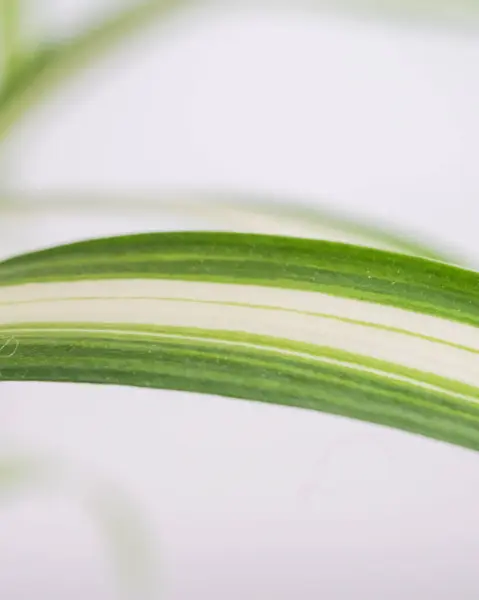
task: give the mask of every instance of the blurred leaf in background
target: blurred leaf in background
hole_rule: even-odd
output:
[[[312,9],[345,10],[360,14],[388,15],[392,17],[421,15],[428,23],[440,22],[445,28],[458,22],[469,25],[476,23],[479,6],[478,0],[411,0],[404,2],[393,0],[374,2],[370,0],[298,0],[251,0],[245,3],[234,0],[220,2],[212,0],[146,0],[123,3],[111,15],[71,36],[64,39],[48,36],[44,39],[26,41],[21,28],[25,20],[23,13],[29,5],[27,0],[1,0],[1,10],[4,65],[0,97],[0,141],[10,133],[11,129],[39,103],[47,98],[67,80],[77,74],[81,69],[115,48],[128,37],[153,23],[172,16],[183,10],[203,7],[211,10],[240,7],[267,7],[271,9],[282,7],[297,10]],[[350,220],[311,208],[307,215],[296,202],[291,202],[290,223],[284,217],[284,210],[272,202],[265,215],[265,207],[258,202],[254,213],[245,201],[244,207],[236,209],[243,223],[252,223],[245,231],[258,231],[258,223],[262,219],[261,233],[277,233],[276,217],[283,221],[281,232],[288,235],[293,234],[355,242],[360,238],[368,245],[385,248],[386,237],[399,250],[431,256],[438,256],[435,251],[413,241],[407,236],[382,233],[381,227],[357,225],[353,234]],[[223,212],[222,203],[209,198],[203,198],[203,217],[217,221]],[[170,202],[158,196],[150,201],[160,210]],[[0,198],[0,205],[11,211],[12,203],[4,194]],[[115,204],[97,197],[94,203],[113,209]],[[182,209],[186,215],[194,207],[183,203]],[[143,202],[136,197],[133,201],[136,207]],[[82,201],[81,206],[87,209],[88,202]],[[312,219],[315,223],[314,228],[309,227]],[[45,209],[52,203],[44,202]]]
[[[385,18],[393,20],[400,20],[411,23],[415,21],[427,25],[436,25],[448,29],[459,27],[461,31],[466,31],[479,25],[479,0],[298,0],[277,0],[284,6],[303,6],[338,11],[360,16],[365,15],[377,18]],[[264,0],[265,5],[277,4],[276,0]]]
[[[207,8],[242,7],[246,4],[237,0],[218,2],[207,0],[145,0],[130,3],[104,20],[66,40],[42,39],[24,49],[22,35],[22,11],[28,9],[28,2],[20,0],[1,0],[2,39],[4,74],[0,97],[0,139],[6,135],[11,127],[34,105],[43,99],[65,80],[72,77],[81,68],[114,48],[129,36],[154,22],[158,22],[186,8]],[[372,0],[251,0],[245,5],[272,8],[285,7],[297,9],[316,8],[342,11],[346,10],[359,14],[403,16],[420,16],[428,23],[439,23],[447,27],[459,23],[468,27],[479,25],[479,0],[386,0],[379,2]]]
[[[42,492],[47,494],[58,493],[69,498],[72,502],[80,505],[88,517],[93,521],[102,537],[107,556],[113,566],[113,574],[118,580],[118,594],[128,600],[145,600],[158,597],[157,560],[155,545],[140,515],[118,487],[104,481],[82,473],[68,465],[62,465],[57,456],[54,460],[48,458],[11,452],[7,455],[0,456],[0,507],[8,501],[15,501],[26,494]]]
[[[4,44],[10,57],[18,55],[18,60],[9,59],[4,62],[6,69],[0,96],[0,139],[6,136],[12,126],[36,104],[43,99],[67,79],[72,77],[83,67],[91,61],[96,60],[106,52],[112,49],[129,35],[155,20],[166,16],[181,6],[187,4],[186,0],[153,0],[138,2],[69,39],[58,41],[53,39],[39,40],[26,52],[22,53],[18,47],[20,1],[4,0],[3,14]]]
[[[36,486],[41,482],[48,478],[49,468],[45,462],[36,458],[28,457],[21,455],[11,455],[7,456],[0,456],[0,498],[3,500],[24,491],[32,486]]]
[[[5,75],[14,71],[17,61],[21,59],[22,42],[21,35],[21,11],[20,0],[0,0],[0,24],[2,67],[1,71],[3,75],[2,79],[4,79]]]

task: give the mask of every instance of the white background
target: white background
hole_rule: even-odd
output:
[[[248,11],[187,14],[144,36],[67,87],[22,127],[8,148],[17,186],[28,192],[199,190],[255,192],[316,202],[420,234],[463,252],[472,260],[478,260],[479,38],[420,27],[351,20],[313,12]],[[475,454],[397,432],[319,414],[213,398],[160,392],[75,386],[2,384],[0,403],[2,446],[56,456],[87,472],[112,480],[127,492],[148,522],[161,550],[162,598],[173,600],[228,599],[454,599],[471,600],[479,597],[477,570],[479,555],[479,459]],[[29,495],[3,507],[0,513],[0,598],[116,599],[113,574],[99,534],[80,507],[61,495]],[[67,219],[54,214],[3,235],[2,253],[83,236],[152,228],[151,216]],[[44,21],[53,16],[59,31],[85,21],[94,2],[50,0]],[[158,217],[155,228],[182,226]]]

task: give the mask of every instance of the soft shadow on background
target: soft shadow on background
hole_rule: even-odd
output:
[[[252,7],[245,9],[189,10],[153,28],[86,71],[26,120],[7,144],[5,168],[11,191],[41,198],[64,197],[65,203],[91,193],[125,195],[130,199],[181,193],[264,194],[266,198],[315,204],[414,234],[478,263],[479,38],[470,29],[328,12]],[[283,599],[477,599],[479,463],[475,454],[402,433],[326,415],[180,393],[48,384],[2,384],[0,403],[0,448],[55,456],[122,488],[141,514],[158,546],[160,597],[171,600],[268,598]],[[79,503],[65,494],[32,492],[9,500],[0,510],[0,597],[12,600],[36,598],[110,600],[118,597],[114,570],[105,551],[104,540]],[[2,255],[70,240],[133,231],[197,227],[191,217],[148,211],[62,211],[45,209],[44,215],[11,214],[0,240]],[[96,0],[44,1],[38,18],[66,35],[104,9]]]

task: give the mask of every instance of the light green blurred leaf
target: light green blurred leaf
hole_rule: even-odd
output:
[[[92,515],[108,546],[109,553],[112,558],[116,573],[120,582],[119,591],[129,600],[157,598],[158,580],[158,563],[153,549],[154,545],[150,530],[145,520],[139,518],[138,513],[133,511],[131,506],[126,500],[123,494],[113,487],[103,484],[97,486],[89,496],[87,506],[88,511]]]
[[[50,492],[61,493],[83,507],[86,513],[94,522],[104,543],[113,566],[113,573],[119,582],[118,591],[121,597],[131,600],[149,600],[157,597],[156,560],[153,541],[142,518],[118,487],[106,483],[84,475],[71,468],[61,464],[58,460],[34,457],[23,454],[0,455],[0,514],[2,509],[2,502],[12,501],[28,493]]]
[[[14,69],[18,56],[21,51],[20,43],[21,37],[21,33],[20,29],[21,23],[21,0],[0,0],[0,29],[1,49],[2,71],[2,81]]]
[[[128,36],[161,16],[166,16],[180,7],[189,4],[191,0],[148,0],[139,2],[88,30],[66,41],[44,42],[29,56],[25,58],[15,71],[8,76],[0,91],[0,139],[6,136],[13,125],[26,114],[29,109],[44,98],[66,80],[77,74],[78,70],[90,62],[96,60],[106,52],[114,47]]]
[[[6,495],[10,496],[31,486],[36,486],[43,481],[44,482],[50,468],[42,461],[21,455],[13,456],[0,456],[0,499],[5,498]]]
[[[462,31],[466,31],[471,27],[476,28],[479,24],[479,0],[474,0],[304,0],[304,5],[316,7],[358,15],[367,15],[378,18],[399,19],[408,22],[418,21],[424,24],[439,25],[447,29],[453,27],[459,26]],[[284,4],[295,5],[294,0],[278,0]]]
[[[203,0],[143,0],[122,11],[94,27],[69,40],[61,42],[44,42],[29,56],[23,57],[17,68],[9,73],[0,91],[0,139],[8,133],[11,127],[35,105],[86,64],[97,59],[105,52],[114,47],[126,37],[157,19],[168,16],[185,7],[232,7],[245,5],[237,0],[228,3]],[[247,5],[267,6],[273,9],[283,6],[301,9],[309,7],[376,15],[391,14],[396,17],[420,16],[428,22],[458,23],[474,27],[479,24],[479,0],[410,0],[406,1],[390,0],[379,2],[372,0],[288,0],[252,0]],[[4,8],[4,43],[8,63],[14,55],[18,36],[18,3],[14,0],[2,0]]]
[[[431,245],[418,242],[419,234],[412,235],[388,229],[384,224],[373,224],[356,215],[346,215],[314,205],[291,201],[287,202],[258,195],[245,196],[232,194],[153,194],[149,196],[137,194],[126,195],[118,194],[80,194],[72,192],[28,196],[24,194],[11,194],[0,200],[3,211],[3,221],[5,232],[12,231],[12,223],[18,223],[20,219],[27,220],[56,217],[74,220],[86,215],[98,218],[110,214],[148,218],[152,229],[162,230],[165,216],[172,216],[181,222],[176,228],[181,228],[181,224],[194,222],[197,229],[204,228],[225,231],[282,235],[344,242],[425,257],[465,266],[466,259],[439,250]],[[22,234],[18,229],[17,237]]]

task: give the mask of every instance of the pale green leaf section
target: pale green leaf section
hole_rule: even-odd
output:
[[[403,21],[407,23],[418,22],[422,24],[439,25],[446,28],[457,27],[463,32],[474,30],[479,24],[479,0],[305,0],[305,5],[328,9],[332,11],[340,11],[357,15],[367,15],[371,17]],[[282,5],[293,5],[293,0],[284,0]],[[268,0],[264,2],[268,5]]]
[[[0,265],[0,332],[4,340],[4,358],[0,357],[0,379],[84,382],[184,390],[307,408],[393,427],[479,450],[479,274],[434,261],[338,243],[284,237],[225,233],[187,232],[127,236],[74,244],[13,259]]]
[[[108,546],[120,585],[119,592],[126,600],[157,600],[159,585],[159,563],[156,546],[145,520],[139,518],[138,511],[133,511],[131,506],[117,488],[103,484],[92,491],[88,500],[87,508],[94,519]]]
[[[157,597],[156,559],[151,538],[142,519],[127,500],[121,490],[103,481],[96,481],[87,476],[61,464],[56,460],[28,456],[23,454],[0,455],[0,511],[2,502],[13,500],[30,492],[53,492],[65,495],[81,505],[99,531],[113,566],[118,582],[118,595],[127,600],[149,600]]]
[[[29,56],[24,58],[21,64],[4,82],[0,91],[0,139],[8,134],[11,127],[19,121],[29,110],[82,68],[116,46],[129,35],[141,29],[160,17],[165,17],[179,8],[191,3],[191,0],[147,0],[138,2],[103,22],[75,37],[65,41],[44,42]]]
[[[49,468],[43,461],[18,455],[13,456],[0,456],[0,499],[3,499],[31,487],[36,487],[48,478]]]
[[[7,68],[7,76],[0,91],[0,139],[8,134],[12,126],[16,123],[34,106],[85,65],[97,59],[107,51],[113,48],[130,34],[144,27],[156,19],[174,14],[186,7],[207,7],[211,8],[245,6],[236,0],[227,3],[208,0],[145,0],[133,3],[131,7],[123,10],[93,28],[67,41],[45,41],[30,55],[21,57],[21,62],[17,61],[20,15],[20,0],[0,0],[3,51]],[[374,15],[392,14],[397,18],[419,17],[429,22],[459,23],[475,30],[479,24],[479,0],[409,0],[402,2],[391,0],[381,2],[373,0],[303,0],[296,2],[289,0],[251,0],[246,5],[271,8],[292,7],[296,9],[319,8]],[[13,62],[17,68],[10,69]]]
[[[0,0],[0,28],[1,50],[2,72],[2,81],[14,69],[21,50],[21,0]]]
[[[201,203],[195,200],[177,203],[174,207],[179,213],[203,216],[214,226],[220,229],[238,232],[279,235],[327,240],[365,246],[455,263],[459,260],[419,242],[412,236],[402,235],[389,230],[385,227],[375,226],[356,216],[348,216],[323,208],[299,202],[280,202],[266,201],[259,197],[252,196],[248,198],[219,198]]]
[[[72,219],[86,214],[100,217],[109,214],[132,216],[147,215],[154,229],[162,229],[164,216],[173,216],[181,222],[195,223],[196,227],[241,233],[256,233],[329,240],[415,255],[455,264],[467,264],[466,258],[443,252],[431,246],[416,241],[419,236],[400,234],[382,226],[369,224],[366,220],[352,216],[340,215],[320,207],[299,202],[285,202],[253,195],[244,197],[233,194],[171,194],[167,196],[159,195],[85,195],[66,192],[59,194],[45,194],[40,196],[10,195],[2,201],[3,227],[8,232],[22,219],[37,219],[48,214]]]

